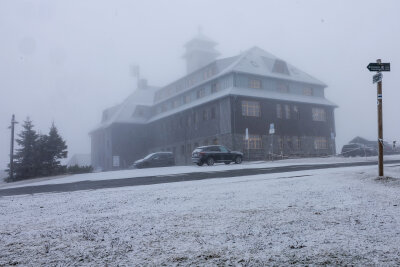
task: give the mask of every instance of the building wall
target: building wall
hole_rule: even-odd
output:
[[[174,153],[177,164],[190,164],[190,156],[195,147],[203,145],[226,143],[227,139],[231,140],[230,134],[231,130],[231,118],[230,98],[227,97],[211,101],[206,104],[191,108],[178,113],[153,122],[148,125],[148,133],[155,133],[149,137],[150,143],[148,152],[163,151],[170,151]]]
[[[272,153],[295,156],[310,156],[329,155],[335,153],[335,146],[334,139],[331,139],[331,132],[335,136],[334,113],[334,109],[331,107],[313,104],[299,103],[284,101],[245,97],[236,96],[232,96],[232,122],[234,135],[233,148],[237,150],[241,150],[245,152],[247,158],[250,153],[250,159],[260,159],[265,158]],[[242,101],[254,101],[260,103],[260,116],[242,116]],[[261,147],[256,149],[247,149],[244,140],[246,128],[248,128],[249,135],[256,135],[261,137]],[[319,108],[325,110],[326,121],[313,121],[312,108]],[[325,140],[326,144],[323,148],[316,146],[315,142],[321,139]],[[275,127],[275,133],[273,137],[269,134],[269,127],[272,122]],[[282,118],[277,117],[277,103],[282,107]],[[286,118],[285,110],[285,106],[290,107],[290,118]],[[295,106],[298,111],[298,116],[292,111]]]

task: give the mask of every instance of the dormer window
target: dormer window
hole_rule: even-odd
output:
[[[288,75],[290,75],[289,70],[288,70],[286,62],[282,60],[276,59],[272,70],[273,72]]]

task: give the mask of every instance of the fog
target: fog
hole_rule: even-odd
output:
[[[400,100],[400,76],[397,72],[400,61],[400,28],[400,1],[295,1],[291,0],[285,1],[214,1],[210,0],[192,1],[24,1],[1,0],[0,8],[0,169],[4,169],[9,160],[10,124],[11,115],[15,113],[18,123],[16,133],[20,132],[22,123],[28,115],[39,132],[46,133],[54,120],[60,134],[67,140],[69,155],[90,152],[90,139],[88,133],[100,122],[102,110],[120,102],[135,89],[136,79],[130,75],[129,67],[135,64],[140,65],[141,75],[147,79],[151,85],[163,86],[185,74],[184,49],[183,45],[196,34],[200,25],[204,34],[218,42],[217,48],[222,57],[232,56],[252,47],[257,46],[283,59],[327,84],[326,97],[339,106],[336,110],[337,149],[357,135],[373,140],[377,139],[376,85],[372,84],[372,73],[366,69],[367,64],[379,58],[384,62],[391,62],[391,71],[383,74],[383,97],[384,139],[388,141],[400,140],[399,106]]]

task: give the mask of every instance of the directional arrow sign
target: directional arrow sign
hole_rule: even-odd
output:
[[[367,67],[369,71],[390,71],[390,63],[370,63]]]
[[[382,75],[383,77],[382,73],[378,73],[374,75],[373,78],[373,83],[376,83],[382,81]]]

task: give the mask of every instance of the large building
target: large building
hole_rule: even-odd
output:
[[[91,132],[92,148],[92,164],[95,169],[108,170],[127,167],[136,160],[151,152],[160,151],[173,151],[177,164],[191,164],[191,152],[196,146],[215,144],[222,144],[231,149],[244,152],[246,157],[252,160],[267,159],[272,155],[293,156],[317,156],[335,153],[335,141],[334,104],[325,98],[324,90],[327,86],[323,83],[279,58],[257,47],[252,48],[236,56],[217,60],[218,53],[215,49],[215,42],[200,33],[196,37],[187,43],[185,57],[187,64],[187,75],[161,88],[153,87],[142,81],[136,90],[122,103],[104,111],[100,125]],[[274,127],[274,135],[269,132],[272,123]]]

